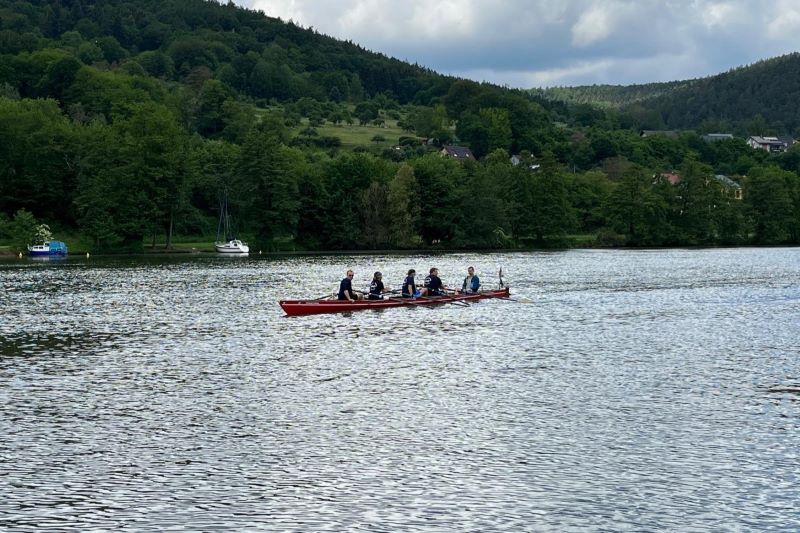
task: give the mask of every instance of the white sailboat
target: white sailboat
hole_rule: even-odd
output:
[[[217,233],[217,239],[215,243],[215,249],[217,253],[245,255],[249,253],[249,246],[245,243],[233,236],[228,208],[227,194],[224,194],[220,204],[220,216]],[[223,239],[220,238],[222,235]]]

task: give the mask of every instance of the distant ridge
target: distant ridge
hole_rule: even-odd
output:
[[[607,108],[615,108],[624,112],[636,108],[656,112],[661,118],[665,127],[671,129],[692,129],[710,131],[728,131],[740,133],[800,134],[800,53],[793,53],[760,61],[709,77],[690,80],[625,86],[603,85],[533,89],[532,93],[546,99],[574,104],[589,104]]]
[[[532,89],[531,93],[547,99],[574,104],[591,104],[609,108],[620,108],[627,105],[643,101],[667,94],[679,88],[690,85],[698,80],[662,82],[644,84],[624,85],[597,84],[571,87],[567,86],[542,89]]]

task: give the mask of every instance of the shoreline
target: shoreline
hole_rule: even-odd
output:
[[[644,251],[649,250],[685,250],[763,248],[789,248],[798,247],[798,244],[768,245],[744,244],[739,245],[676,246],[650,247],[593,246],[485,249],[466,249],[454,248],[397,250],[399,249],[353,250],[303,250],[267,252],[259,251],[246,254],[220,254],[212,248],[202,249],[147,250],[135,253],[95,253],[80,250],[68,253],[66,257],[56,256],[55,259],[85,258],[87,254],[91,257],[173,257],[192,256],[215,257],[253,257],[262,256],[271,257],[294,256],[381,255],[446,254],[465,253],[483,254],[500,253],[562,252],[573,250],[593,250],[597,251],[610,250]],[[37,258],[0,249],[0,260],[50,259],[50,256],[41,256]]]

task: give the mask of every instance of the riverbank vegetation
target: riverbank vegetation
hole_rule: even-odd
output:
[[[78,235],[92,251],[140,252],[146,247],[174,248],[176,240],[192,242],[215,233],[221,196],[226,193],[239,235],[251,240],[255,250],[305,250],[553,247],[578,242],[593,246],[660,246],[800,243],[800,147],[776,155],[750,148],[741,138],[708,142],[695,132],[641,137],[638,130],[652,119],[652,114],[553,101],[538,95],[443,76],[246,9],[197,0],[71,2],[38,4],[0,0],[0,244],[16,250],[26,239],[22,228],[31,221],[49,224],[55,236]],[[440,154],[442,144],[468,145],[476,159],[461,161]]]

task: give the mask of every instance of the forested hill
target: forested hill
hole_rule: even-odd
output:
[[[334,39],[229,3],[225,5],[203,0],[87,0],[26,2],[3,0],[0,4],[0,52],[5,54],[34,53],[45,48],[57,48],[70,52],[81,62],[87,65],[135,63],[153,77],[197,84],[212,76],[242,94],[255,98],[295,99],[306,96],[318,99],[358,100],[368,95],[389,91],[402,102],[407,102],[436,83],[446,84],[441,77],[425,69],[367,51],[352,43]],[[21,88],[22,96],[49,95],[50,86],[25,84]],[[129,73],[138,73],[133,64],[128,65]],[[66,64],[62,77],[70,74]],[[47,58],[39,58],[39,64],[46,63]]]
[[[609,85],[605,84],[585,86],[563,87],[555,87],[544,89],[532,89],[532,94],[539,95],[547,99],[574,104],[591,104],[603,107],[618,108],[631,104],[651,99],[671,92],[680,87],[690,86],[693,80],[681,81],[628,85]]]
[[[712,131],[730,131],[743,135],[747,134],[800,135],[800,53],[793,53],[739,68],[714,76],[697,80],[690,84],[677,87],[672,91],[639,104],[660,113],[667,127],[674,129],[692,129]]]
[[[727,72],[701,79],[625,86],[600,85],[535,89],[530,92],[550,100],[574,104],[589,104],[641,115],[656,113],[660,119],[641,125],[647,128],[661,128],[717,132],[732,132],[742,136],[752,134],[793,135],[800,136],[800,108],[797,104],[800,93],[800,54],[794,53],[731,70]]]
[[[718,117],[737,125],[747,117],[763,130],[792,130],[796,124],[797,67],[795,55],[695,83],[655,97],[664,85],[628,90],[626,98],[643,100],[622,109],[549,100],[538,94],[445,76],[234,5],[201,0],[0,0],[0,253],[24,251],[27,244],[45,240],[44,223],[75,249],[114,252],[173,247],[174,238],[203,250],[214,241],[222,196],[236,221],[236,235],[265,250],[497,248],[572,242],[638,246],[800,242],[800,146],[774,153],[753,149],[741,138],[709,143],[693,132],[642,137],[638,130],[711,124]],[[619,89],[601,89],[610,102]],[[711,179],[716,173],[734,177],[726,180]]]

